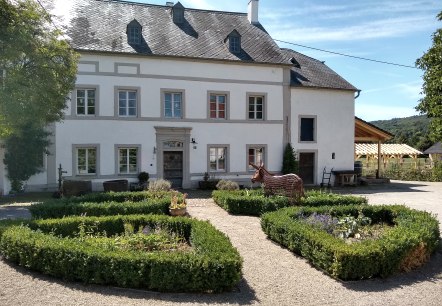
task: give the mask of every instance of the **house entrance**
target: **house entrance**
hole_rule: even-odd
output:
[[[299,154],[299,175],[303,180],[304,184],[314,184],[315,162],[315,153],[311,153],[301,152]]]
[[[163,178],[172,182],[172,188],[181,188],[183,180],[183,151],[163,151],[163,166],[164,164],[163,172]]]

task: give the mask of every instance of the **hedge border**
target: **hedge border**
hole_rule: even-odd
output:
[[[64,216],[79,215],[95,216],[140,214],[168,214],[168,208],[170,204],[171,196],[171,192],[152,192],[144,191],[142,192],[116,192],[88,194],[83,196],[52,200],[32,205],[29,209],[33,218],[59,218]]]
[[[352,280],[365,279],[379,276],[386,277],[398,271],[404,260],[409,256],[423,243],[426,255],[430,255],[438,248],[440,236],[438,220],[429,213],[410,209],[404,206],[397,205],[389,206],[362,206],[348,205],[350,206],[318,207],[297,207],[285,208],[278,211],[264,214],[261,219],[262,228],[269,238],[308,260],[311,264],[327,273],[333,277],[343,280]],[[382,237],[376,240],[368,240],[350,245],[345,243],[342,239],[336,238],[325,232],[297,219],[301,214],[308,215],[314,212],[321,213],[329,213],[333,216],[340,216],[351,215],[357,217],[360,211],[366,216],[370,217],[374,223],[382,221],[396,225]]]
[[[0,251],[5,258],[22,266],[50,275],[68,280],[107,285],[163,291],[192,292],[219,292],[231,289],[241,278],[242,260],[238,252],[231,244],[229,238],[207,222],[187,218],[152,215],[131,215],[125,216],[90,217],[73,217],[31,221],[29,227],[11,226],[3,232],[0,242]],[[109,235],[118,232],[124,232],[124,223],[130,223],[136,228],[141,225],[159,226],[178,231],[191,241],[195,251],[189,252],[161,252],[149,253],[133,251],[111,251],[85,245],[78,241],[69,238],[81,222],[88,224],[98,224],[98,230],[106,230]]]
[[[264,213],[274,211],[286,207],[293,206],[292,202],[287,197],[281,196],[277,196],[265,197],[261,190],[248,190],[230,191],[216,190],[211,193],[215,203],[231,214],[236,215],[260,216]],[[322,192],[320,191],[306,191],[306,197],[301,199],[299,206],[327,206],[350,205],[364,205],[368,203],[366,198],[357,196],[343,195]]]

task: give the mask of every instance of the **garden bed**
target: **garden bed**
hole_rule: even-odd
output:
[[[168,209],[172,196],[172,192],[154,192],[144,191],[142,192],[121,192],[95,193],[82,196],[52,200],[32,205],[29,209],[33,218],[57,218],[65,216],[76,215],[99,216],[109,215],[146,214],[168,214]]]
[[[414,210],[401,206],[350,206],[302,207],[295,207],[285,208],[278,211],[264,214],[261,221],[262,228],[269,238],[308,260],[311,264],[332,276],[344,280],[352,280],[365,279],[379,276],[386,277],[398,271],[406,271],[418,267],[428,260],[429,256],[438,248],[440,235],[438,221],[428,213]],[[363,239],[354,244],[355,239],[350,240],[346,237],[338,237],[326,229],[306,221],[312,214],[334,218],[346,218],[355,219],[362,215],[369,218],[373,225],[387,225],[378,236],[371,239]]]
[[[212,196],[216,204],[223,208],[231,214],[238,215],[244,215],[259,216],[264,213],[274,211],[286,207],[293,206],[293,202],[288,198],[284,196],[274,196],[266,197],[261,189],[255,190],[239,190],[231,191],[217,190],[213,191]],[[367,204],[367,199],[362,197],[342,195],[318,191],[307,191],[306,196],[296,205],[303,206],[318,206],[357,205],[362,205]]]
[[[132,215],[130,216],[83,217],[69,217],[61,219],[52,219],[29,221],[29,226],[11,226],[3,231],[0,242],[0,251],[4,258],[25,267],[50,275],[68,280],[89,283],[163,291],[192,292],[218,292],[230,289],[238,283],[241,277],[242,260],[237,251],[231,244],[228,238],[207,222],[186,218],[151,215]],[[158,242],[158,230],[171,234],[172,240],[176,238],[182,243],[175,248],[170,246],[151,249],[152,242]]]

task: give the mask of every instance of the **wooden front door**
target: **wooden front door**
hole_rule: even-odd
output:
[[[172,182],[172,188],[181,188],[183,179],[183,151],[164,151],[163,160],[164,169],[163,176],[164,174],[164,179],[168,180]]]
[[[315,158],[315,153],[301,153],[303,152],[299,153],[299,175],[303,180],[304,184],[314,184]]]

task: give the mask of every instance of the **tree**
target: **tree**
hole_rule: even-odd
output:
[[[423,56],[416,61],[416,66],[424,70],[422,93],[425,96],[420,100],[416,109],[430,118],[432,118],[430,125],[430,136],[434,142],[442,140],[442,28],[439,28],[433,35],[433,45]],[[442,21],[442,10],[437,17],[439,21]]]
[[[293,146],[289,143],[288,143],[284,151],[283,155],[282,174],[297,173],[298,171],[298,163],[295,156]]]
[[[46,148],[49,144],[48,138],[49,133],[42,128],[29,123],[19,129],[20,132],[8,136],[5,140],[4,146],[6,150],[4,160],[8,174],[8,177],[11,182],[11,189],[16,192],[22,191],[23,182],[28,180],[33,175],[40,172],[43,168],[44,164],[44,153],[47,153]]]
[[[22,183],[41,170],[43,155],[49,143],[47,139],[48,133],[44,130],[49,124],[62,120],[69,92],[73,89],[75,84],[78,56],[63,37],[61,32],[52,24],[50,15],[35,0],[0,0],[0,136],[4,141],[5,155],[4,162],[8,171],[8,176],[11,181],[13,190],[17,191],[21,190]]]
[[[77,61],[77,56],[66,40],[62,38],[62,33],[52,25],[50,16],[39,4],[32,0],[0,0],[0,68],[5,76],[0,88],[0,136],[10,135],[18,128],[24,126],[29,122],[33,122],[33,125],[43,127],[50,123],[61,120],[63,116],[63,111],[66,107],[67,96],[75,84]]]

